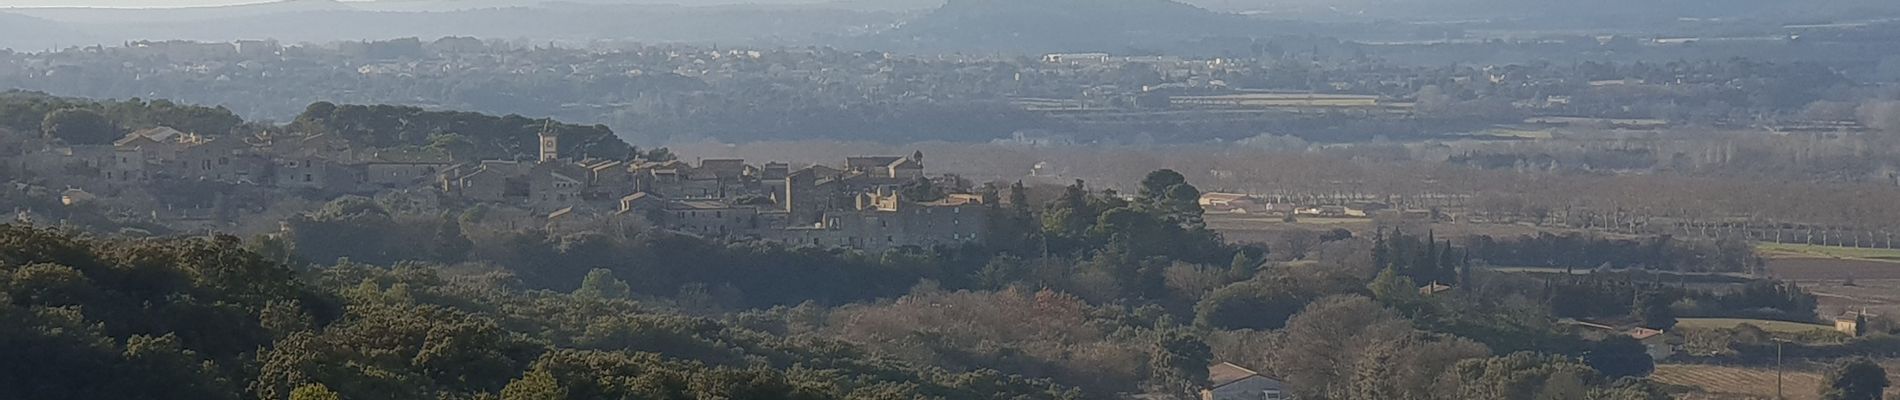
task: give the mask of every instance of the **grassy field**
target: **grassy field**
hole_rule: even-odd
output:
[[[1677,327],[1684,328],[1722,329],[1736,327],[1744,323],[1751,324],[1770,332],[1783,333],[1800,333],[1815,330],[1832,330],[1833,326],[1817,324],[1782,321],[1750,319],[1715,318],[1680,318]]]
[[[1794,244],[1772,243],[1762,243],[1757,245],[1757,249],[1765,256],[1772,258],[1825,258],[1855,260],[1876,261],[1892,263],[1900,263],[1900,249],[1880,249]]]

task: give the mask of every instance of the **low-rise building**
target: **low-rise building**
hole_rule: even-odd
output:
[[[1255,371],[1231,363],[1223,362],[1212,365],[1208,369],[1209,385],[1201,391],[1201,400],[1281,400],[1289,398],[1285,384],[1276,379],[1270,378]]]

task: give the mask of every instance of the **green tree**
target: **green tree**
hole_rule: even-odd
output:
[[[1195,321],[1198,326],[1223,329],[1277,329],[1283,327],[1290,317],[1306,306],[1306,300],[1296,295],[1287,285],[1276,281],[1255,280],[1236,283],[1215,290],[1195,305]]]
[[[341,400],[341,398],[337,393],[320,383],[311,383],[299,387],[292,391],[290,395],[290,400]]]
[[[1563,370],[1552,373],[1545,381],[1542,388],[1538,393],[1534,400],[1585,400],[1589,393],[1584,381],[1577,371]]]
[[[1632,313],[1642,326],[1665,331],[1673,329],[1678,321],[1670,305],[1674,302],[1673,298],[1657,290],[1644,290],[1637,293],[1632,306]]]
[[[444,214],[437,224],[432,243],[432,256],[435,261],[446,263],[457,263],[465,260],[468,254],[473,248],[473,242],[465,236],[459,221]]]
[[[567,398],[567,392],[550,372],[540,369],[536,369],[511,382],[501,391],[501,400],[563,400]]]
[[[1151,373],[1150,382],[1162,387],[1167,392],[1190,397],[1208,380],[1208,366],[1212,358],[1212,352],[1209,346],[1198,337],[1182,330],[1170,330],[1159,333],[1150,351],[1149,369]]]
[[[1640,377],[1649,375],[1654,369],[1654,360],[1647,352],[1647,347],[1635,339],[1624,335],[1615,335],[1593,343],[1584,357],[1584,362],[1606,378]]]
[[[1163,169],[1149,172],[1140,183],[1139,194],[1142,198],[1156,200],[1164,199],[1173,186],[1187,183],[1186,178],[1178,172],[1168,169]]]
[[[1385,268],[1367,287],[1374,299],[1386,305],[1402,311],[1409,312],[1416,309],[1417,303],[1421,301],[1417,284],[1411,278],[1400,275],[1394,268]]]
[[[610,299],[624,299],[631,296],[630,285],[626,282],[615,278],[612,271],[604,268],[598,268],[590,271],[583,280],[579,288],[573,293],[577,296]]]
[[[1822,400],[1883,400],[1884,390],[1891,384],[1883,367],[1869,359],[1862,357],[1843,361],[1826,372],[1820,392]]]
[[[42,133],[47,137],[61,140],[68,144],[79,145],[95,145],[110,144],[121,137],[114,123],[102,114],[89,109],[75,108],[68,108],[55,111],[46,115],[42,122]]]

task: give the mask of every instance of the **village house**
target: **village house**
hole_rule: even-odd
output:
[[[1277,400],[1290,399],[1286,392],[1286,387],[1281,381],[1267,377],[1255,371],[1230,363],[1222,362],[1208,367],[1208,386],[1201,391],[1201,400]]]
[[[437,152],[379,152],[361,164],[365,179],[364,183],[378,188],[389,189],[408,188],[420,186],[439,176],[440,171],[452,165],[448,154]]]
[[[265,178],[272,163],[266,156],[256,152],[251,144],[237,138],[204,138],[193,135],[178,152],[176,161],[167,170],[169,176],[180,179],[203,180],[232,183],[255,184],[268,184]]]
[[[1868,318],[1875,316],[1864,311],[1855,312],[1850,311],[1834,319],[1834,329],[1851,337],[1856,337],[1866,335],[1867,323]]]

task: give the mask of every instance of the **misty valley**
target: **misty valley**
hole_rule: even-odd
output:
[[[34,0],[0,5],[0,393],[0,399],[465,400],[714,399],[1538,400],[1887,399],[1900,368],[1900,29],[1900,3],[1872,0],[1796,1],[1200,0],[367,0],[201,1]]]

